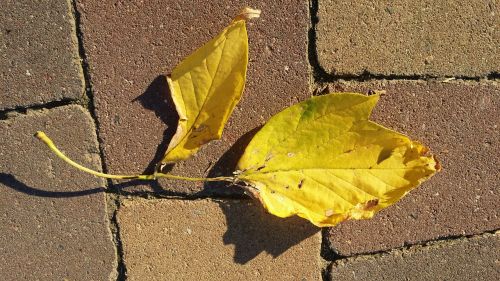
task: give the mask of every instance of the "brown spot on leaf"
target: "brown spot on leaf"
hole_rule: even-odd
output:
[[[299,183],[298,184],[298,188],[301,189],[305,180],[306,179],[301,179]]]
[[[265,168],[267,166],[263,165],[259,167],[255,170],[258,171],[259,171]]]
[[[430,151],[428,147],[422,146],[421,153],[421,155],[425,155]]]
[[[362,207],[363,210],[368,210],[378,205],[379,200],[377,199],[373,199],[371,200],[370,200],[364,203]]]

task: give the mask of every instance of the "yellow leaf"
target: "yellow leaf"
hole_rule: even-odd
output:
[[[379,94],[370,96],[353,93],[336,93],[312,98],[290,107],[272,117],[264,127],[256,134],[248,146],[238,164],[237,179],[251,184],[248,188],[254,196],[258,198],[269,212],[280,217],[298,215],[321,227],[334,225],[347,219],[363,219],[370,218],[378,211],[396,202],[408,192],[441,168],[436,159],[428,154],[427,148],[403,135],[368,120],[372,110],[379,98]]]
[[[179,116],[179,122],[176,132],[171,141],[164,157],[162,163],[171,163],[188,158],[192,155],[204,144],[212,140],[220,139],[224,126],[238,101],[239,101],[244,88],[248,59],[248,42],[245,19],[259,16],[260,11],[247,8],[234,19],[232,23],[219,34],[177,65],[167,79],[172,98]]]

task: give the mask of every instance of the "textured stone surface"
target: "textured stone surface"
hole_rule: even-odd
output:
[[[467,1],[450,0],[442,1],[416,1],[408,0],[386,1],[375,1],[365,0],[359,1],[319,0],[317,35],[317,52],[320,65],[328,72],[340,75],[359,75],[366,71],[373,74],[384,75],[470,76],[469,77],[481,76],[500,71],[500,28],[500,16],[498,2],[489,0]]]
[[[373,112],[373,120],[407,135],[426,144],[442,163],[443,170],[421,186],[410,193],[397,204],[381,212],[373,220],[345,222],[330,230],[330,239],[332,248],[343,256],[383,250],[440,238],[450,236],[476,234],[500,228],[500,196],[498,192],[500,177],[498,170],[500,163],[500,109],[500,85],[493,82],[475,83],[459,82],[445,83],[439,82],[379,81],[366,83],[340,84],[332,86],[332,90],[358,91],[365,92],[370,89],[387,91]]]
[[[330,280],[361,280],[423,280],[497,280],[500,275],[500,235],[485,235],[479,237],[449,241],[426,247],[413,247],[408,250],[400,251],[393,251],[388,254],[362,257],[344,260],[334,263],[331,267]]]
[[[213,142],[200,151],[197,156],[188,161],[179,163],[171,173],[199,176],[208,174],[212,175],[231,172],[248,137],[239,138],[265,122],[271,115],[309,95],[307,53],[308,10],[306,1],[295,0],[285,3],[266,1],[208,1],[200,5],[198,1],[176,1],[116,2],[91,0],[79,2],[77,6],[82,15],[82,29],[84,33],[84,44],[88,56],[100,130],[108,168],[112,173],[139,172],[161,160],[168,144],[169,137],[164,138],[164,131],[171,136],[176,127],[176,113],[167,100],[169,95],[165,81],[157,76],[169,73],[178,62],[222,30],[239,11],[243,7],[248,5],[262,10],[261,18],[250,21],[248,28],[250,47],[250,60],[246,88],[242,100],[235,110],[226,127],[222,140]],[[187,193],[199,191],[204,185],[182,182],[160,181],[164,188]]]
[[[90,115],[80,106],[67,106],[48,110],[30,112],[26,115],[19,115],[0,121],[0,202],[0,274],[2,280],[102,280],[115,279],[116,255],[108,225],[103,188],[105,182],[90,175],[78,172],[54,156],[44,144],[34,138],[33,134],[38,130],[44,130],[65,153],[76,161],[98,170],[100,165],[94,125]]]
[[[0,110],[17,107],[35,105],[65,99],[77,99],[83,96],[84,91],[82,74],[74,25],[74,20],[71,10],[70,1],[60,0],[56,1],[44,0],[40,1],[28,0],[4,0],[0,12]]]
[[[262,208],[247,200],[218,202],[207,200],[186,201],[170,199],[172,200],[144,200],[126,201],[119,210],[118,219],[120,225],[128,280],[321,280],[320,249],[321,240],[319,230],[304,220],[298,218],[282,219],[264,213]]]

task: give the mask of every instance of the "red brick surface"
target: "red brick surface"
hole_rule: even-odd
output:
[[[362,281],[369,280],[413,280],[417,281],[438,280],[497,280],[500,275],[500,250],[500,235],[487,234],[480,237],[476,237],[468,239],[459,239],[424,247],[414,247],[401,251],[393,251],[387,254],[370,256],[364,256],[335,262],[331,267],[330,280],[334,281],[339,280],[358,280]]]
[[[413,139],[419,140],[426,144],[442,163],[443,170],[421,186],[410,193],[398,203],[381,212],[373,220],[359,221],[349,221],[331,229],[329,235],[332,248],[340,254],[349,256],[361,253],[374,252],[449,236],[476,234],[500,228],[499,206],[500,196],[498,192],[500,157],[498,153],[500,149],[499,125],[500,121],[500,86],[494,82],[459,82],[445,83],[439,82],[379,81],[377,82],[337,84],[332,86],[334,90],[357,91],[365,92],[369,89],[384,90],[388,93],[382,97],[373,114],[373,119],[388,127],[407,134]]]
[[[498,4],[494,1],[409,1],[339,1],[335,0],[291,1],[188,1],[6,0],[0,11],[0,280],[292,280],[321,280],[321,273],[332,280],[496,280],[499,275],[500,173],[500,86],[495,78],[500,71],[500,41]],[[159,184],[130,182],[116,187],[126,187],[130,193],[111,194],[106,203],[105,181],[76,170],[59,160],[32,135],[36,130],[45,130],[63,152],[76,161],[94,169],[108,168],[111,173],[148,173],[162,157],[177,123],[164,78],[183,58],[221,31],[242,8],[247,5],[262,10],[261,18],[248,22],[250,59],[245,92],[226,127],[222,140],[209,143],[193,158],[177,164],[171,173],[190,176],[217,176],[230,174],[250,138],[271,115],[310,96],[311,76],[322,81],[332,81],[331,73],[353,82],[336,81],[330,85],[332,91],[386,90],[373,114],[373,120],[425,143],[442,163],[442,171],[394,205],[365,221],[349,221],[321,232],[307,221],[296,217],[283,219],[267,214],[255,201],[228,199],[196,199],[185,195],[239,197],[240,189],[221,185],[159,180]],[[61,105],[71,101],[84,102],[84,85],[79,50],[84,51],[88,64],[89,89],[98,119],[93,121],[88,109],[75,105]],[[142,191],[177,195],[158,199],[143,195]],[[101,163],[96,131],[101,138],[105,163]],[[455,76],[458,80],[435,81],[431,77]],[[82,33],[83,45],[78,48],[76,26]],[[311,75],[307,59],[317,55]],[[381,76],[396,80],[364,80]],[[115,244],[109,228],[118,231]],[[25,110],[34,106],[48,109]],[[116,218],[117,226],[107,218]],[[73,17],[73,3],[78,11]],[[401,77],[420,80],[397,80]]]
[[[36,105],[54,101],[82,98],[84,93],[82,71],[80,64],[73,16],[71,10],[70,1],[62,1],[44,0],[40,1],[28,0],[7,0],[1,2],[0,15],[0,110]]]
[[[66,106],[48,110],[30,112],[26,115],[19,115],[0,121],[0,202],[0,275],[2,280],[102,280],[115,279],[116,258],[115,247],[110,234],[106,211],[104,188],[104,181],[96,177],[75,170],[59,159],[42,143],[32,136],[38,130],[44,130],[69,157],[89,167],[99,170],[101,165],[99,158],[95,130],[92,119],[86,110],[79,106]]]
[[[222,141],[212,142],[190,160],[180,163],[173,169],[172,173],[196,176],[231,172],[247,139],[242,140],[235,147],[229,149],[240,137],[262,124],[274,113],[308,96],[308,69],[306,57],[308,17],[307,3],[302,1],[282,3],[265,1],[225,1],[219,0],[205,2],[201,6],[198,1],[157,1],[135,2],[78,1],[78,9],[81,13],[85,47],[89,61],[91,76],[104,151],[108,168],[112,173],[141,172],[152,162],[159,161],[168,144],[163,135],[165,128],[170,135],[176,128],[176,114],[166,101],[169,94],[164,79],[154,79],[158,76],[166,74],[184,57],[222,30],[244,5],[262,9],[261,19],[252,20],[249,25],[250,59],[246,88],[242,100],[235,110],[227,125]],[[165,189],[189,193],[199,191],[203,185],[173,181],[159,181]],[[136,189],[151,190],[145,186],[137,186]],[[224,160],[217,163],[225,152]]]
[[[403,76],[419,75],[432,76],[461,76],[476,77],[500,72],[500,29],[500,16],[498,2],[487,0],[465,1],[454,0],[438,1],[427,0],[423,1],[403,0],[388,1],[356,0],[319,0],[317,35],[317,51],[320,64],[327,72],[342,75],[359,75],[366,71],[373,74]]]
[[[321,280],[320,247],[321,241],[319,229],[307,222],[297,218],[284,220],[265,213],[261,207],[248,200],[213,201],[209,200],[172,200],[133,200],[125,202],[119,211],[118,218],[120,225],[128,280],[312,280]]]

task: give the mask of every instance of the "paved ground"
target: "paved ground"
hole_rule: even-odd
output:
[[[373,1],[295,0],[282,3],[275,1],[187,1],[7,0],[0,11],[0,275],[3,280],[398,280],[498,280],[500,276],[500,133],[500,11],[498,1]],[[351,221],[323,231],[298,218],[282,220],[269,215],[234,187],[167,181],[148,183],[106,181],[75,171],[54,157],[32,135],[38,130],[45,130],[66,154],[89,167],[115,173],[148,171],[163,153],[176,124],[176,116],[167,97],[167,87],[162,78],[185,56],[218,32],[244,4],[262,9],[262,17],[249,25],[250,53],[248,80],[244,96],[230,120],[222,140],[211,143],[193,159],[175,166],[171,173],[204,176],[229,174],[249,139],[268,118],[285,107],[310,97],[315,89],[327,86],[333,91],[357,91],[382,90],[386,92],[372,117],[377,121],[427,143],[443,163],[443,171],[395,205],[368,221]]]

